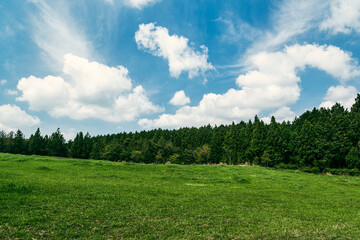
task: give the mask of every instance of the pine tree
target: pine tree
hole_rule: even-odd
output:
[[[78,132],[76,136],[70,148],[70,149],[69,153],[70,157],[75,158],[81,158],[82,156],[84,141],[83,133],[82,132]]]
[[[0,133],[0,152],[6,152],[7,148],[6,147],[6,139],[7,137],[5,131],[1,130]]]
[[[276,122],[275,117],[272,117],[271,120],[267,134],[265,142],[265,144],[267,147],[262,157],[262,165],[271,167],[276,165],[280,163],[280,162],[284,160],[284,150],[285,148],[280,129],[279,124]]]
[[[82,150],[81,157],[82,158],[84,159],[88,159],[90,156],[90,152],[91,154],[93,144],[92,141],[91,137],[89,133],[87,133],[84,137]]]
[[[67,147],[66,146],[66,142],[59,128],[49,137],[47,144],[48,154],[52,156],[67,157],[68,155]]]
[[[253,127],[252,137],[251,139],[249,151],[252,153],[254,159],[252,160],[257,164],[261,164],[261,157],[265,149],[265,143],[264,145],[266,133],[265,130],[264,122],[259,120],[259,119],[256,115],[255,117]]]
[[[13,153],[18,154],[26,154],[27,152],[27,147],[25,138],[23,134],[20,130],[17,130],[17,131],[14,138],[13,145]]]
[[[296,139],[296,143],[298,147],[296,150],[296,154],[299,159],[298,165],[303,167],[304,166],[312,166],[315,160],[319,159],[318,154],[318,149],[316,143],[316,134],[314,126],[307,120],[306,119]]]
[[[105,145],[103,140],[105,139],[96,139],[94,145],[90,154],[90,158],[93,159],[98,159],[96,160],[104,159],[102,158]]]
[[[351,147],[351,142],[348,135],[350,122],[349,120],[348,113],[341,105],[337,103],[332,107],[330,112],[331,116],[330,121],[331,130],[330,139],[330,143],[327,151],[331,154],[331,167],[336,168],[341,168],[345,167],[346,163],[345,162],[345,158]]]
[[[237,159],[237,150],[238,146],[237,139],[237,134],[234,122],[232,122],[232,124],[226,134],[224,139],[223,148],[225,153],[228,160],[227,164],[235,164],[238,162]]]
[[[31,154],[40,155],[44,155],[45,153],[45,146],[44,139],[41,135],[40,130],[38,127],[34,135],[31,135],[29,139],[29,153]]]
[[[351,169],[356,168],[360,169],[360,161],[359,154],[358,150],[354,147],[352,147],[346,157],[346,167]]]
[[[360,140],[360,94],[358,94],[352,107],[350,112],[350,116],[349,137],[352,144],[354,147]]]
[[[210,152],[209,159],[210,163],[220,163],[221,159],[222,161],[223,153],[223,145],[222,147],[223,141],[223,135],[220,128],[214,128],[213,131],[211,139],[210,148]]]

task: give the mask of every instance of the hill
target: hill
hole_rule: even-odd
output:
[[[360,239],[360,179],[356,177],[317,175],[288,170],[281,170],[252,166],[196,165],[168,165],[121,163],[114,162],[17,155],[1,153],[0,161],[0,239],[37,239],[41,238],[56,239],[118,239],[122,238],[137,239],[332,239]]]

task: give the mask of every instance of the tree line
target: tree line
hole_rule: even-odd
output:
[[[216,164],[223,163],[232,165],[239,164],[251,164],[269,167],[299,169],[309,172],[330,172],[336,174],[342,174],[359,175],[360,163],[360,93],[350,111],[337,103],[332,108],[315,108],[290,121],[279,123],[272,117],[270,123],[266,124],[256,116],[247,122],[242,121],[236,124],[215,126],[208,125],[198,128],[181,128],[177,130],[156,129],[148,131],[133,132],[93,136],[79,132],[73,140],[65,141],[60,129],[49,135],[42,136],[39,129],[27,139],[26,139],[21,131],[6,133],[0,130],[0,152],[20,154],[29,154],[116,161],[126,161],[138,163],[146,163],[205,164]]]

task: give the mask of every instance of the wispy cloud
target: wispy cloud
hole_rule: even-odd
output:
[[[16,95],[19,93],[15,90],[7,89],[6,92],[6,94],[11,95]]]
[[[79,56],[89,58],[93,55],[91,43],[87,38],[83,30],[77,25],[77,21],[72,16],[66,1],[51,1],[51,4],[41,0],[33,1],[31,2],[36,6],[38,11],[32,16],[30,20],[32,24],[32,37],[34,41],[42,51],[44,57],[46,62],[57,69],[61,69],[63,62],[63,56],[68,53],[75,54]]]
[[[221,36],[220,39],[225,42],[228,43],[237,43],[242,40],[254,41],[255,39],[259,37],[262,33],[259,29],[255,28],[248,23],[237,17],[232,13],[227,13],[224,17],[220,17],[214,21],[221,23],[226,27],[224,32]]]
[[[14,31],[10,26],[7,25],[3,27],[0,30],[0,38],[6,38],[14,35],[15,32]]]
[[[262,51],[272,51],[277,50],[297,36],[304,33],[320,23],[318,22],[323,19],[325,10],[329,7],[329,1],[325,0],[290,0],[286,1],[282,1],[278,10],[273,13],[272,22],[272,28],[264,33],[262,37],[255,42],[251,48],[247,50],[248,55]]]
[[[342,33],[349,34],[352,30],[360,32],[360,0],[332,0],[329,16],[321,23],[320,28],[322,30],[328,30],[332,32],[332,34]]]
[[[153,4],[157,2],[159,2],[162,0],[125,0],[125,4],[126,4],[132,7],[136,8],[141,9],[149,5]]]
[[[119,3],[124,4],[124,5],[132,8],[136,8],[140,10],[141,10],[146,7],[150,5],[154,4],[161,1],[162,0],[102,0],[105,2],[109,4],[114,5],[115,3]]]

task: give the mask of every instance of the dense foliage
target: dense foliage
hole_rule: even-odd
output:
[[[335,104],[331,109],[321,108],[306,112],[292,122],[286,122],[278,123],[273,116],[271,122],[266,124],[256,116],[253,121],[243,122],[226,126],[222,125],[213,127],[209,125],[198,128],[183,128],[176,130],[168,130],[160,129],[131,133],[122,133],[93,137],[88,134],[78,133],[73,141],[66,142],[59,129],[50,136],[42,137],[39,129],[27,140],[20,130],[8,134],[0,131],[0,151],[10,153],[46,155],[66,157],[100,159],[114,161],[125,161],[147,163],[208,164],[217,164],[221,162],[228,164],[253,164],[270,167],[274,167],[300,169],[312,172],[321,172],[325,170],[330,170],[336,173],[341,169],[354,169],[348,174],[357,173],[360,166],[359,150],[360,136],[360,93],[356,99],[355,103],[349,111],[339,104]]]

